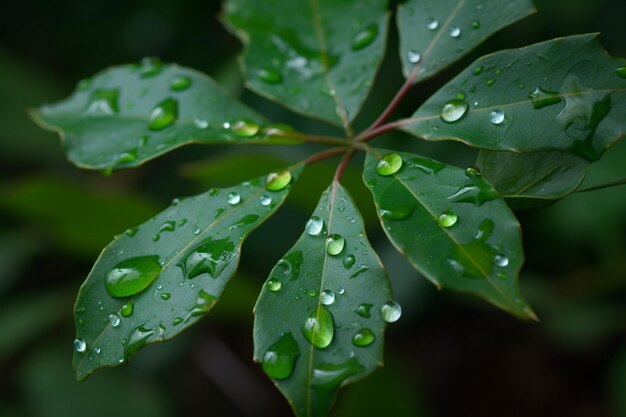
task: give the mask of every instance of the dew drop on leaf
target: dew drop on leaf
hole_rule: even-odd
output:
[[[336,256],[340,254],[343,250],[345,245],[345,238],[338,234],[332,234],[326,239],[325,244],[327,253],[332,256]]]
[[[207,129],[209,125],[208,121],[200,118],[196,118],[195,120],[194,118],[194,125],[199,129]]]
[[[549,91],[541,88],[542,87],[536,87],[534,91],[530,93],[528,97],[531,101],[534,108],[539,109],[556,104],[560,103],[561,99],[560,95],[556,92]]]
[[[101,115],[112,115],[119,112],[118,98],[119,94],[118,90],[112,89],[98,89],[93,92],[87,107],[87,113]]]
[[[450,31],[449,33],[452,38],[456,38],[460,37],[461,33],[461,29],[458,27],[451,27]]]
[[[259,199],[261,206],[265,207],[269,206],[272,202],[272,198],[270,196],[266,195],[262,195]]]
[[[509,262],[509,258],[506,256],[501,254],[497,254],[494,258],[494,264],[500,267],[504,267],[508,266]]]
[[[437,220],[440,226],[447,228],[451,227],[457,223],[458,217],[458,216],[455,212],[451,211],[446,211],[438,216]]]
[[[445,103],[442,108],[440,113],[440,117],[444,122],[449,123],[453,123],[459,121],[466,114],[469,107],[468,103],[466,101],[459,99],[454,99]]]
[[[465,176],[468,178],[473,178],[477,177],[481,175],[481,173],[478,167],[472,166],[471,166],[465,169]]]
[[[624,78],[626,78],[626,66],[622,66],[622,67],[616,69],[616,73],[619,77]]]
[[[116,327],[120,325],[121,320],[119,316],[115,314],[110,314],[108,317],[109,322],[112,327]]]
[[[421,58],[421,54],[420,53],[416,51],[410,50],[409,52],[408,50],[407,57],[408,61],[412,64],[416,64],[420,62]]]
[[[473,74],[477,76],[478,75],[482,74],[484,69],[483,66],[478,66],[473,70]]]
[[[301,329],[304,336],[312,345],[320,349],[323,349],[329,346],[333,339],[334,335],[334,321],[331,313],[324,307],[318,307],[311,312],[305,321]]]
[[[178,116],[178,102],[172,98],[167,98],[158,104],[151,112],[149,118],[149,124],[148,126],[150,130],[160,130],[171,126],[176,120]]]
[[[358,315],[365,318],[369,318],[371,317],[370,313],[371,307],[374,305],[366,303],[362,303],[354,310]]]
[[[161,299],[165,300],[169,300],[171,298],[171,294],[167,292],[165,292],[161,294]]]
[[[481,26],[480,22],[476,20],[472,22],[471,26],[475,29],[479,29]]]
[[[241,202],[241,198],[240,194],[235,192],[232,192],[228,194],[227,199],[228,204],[232,205],[236,205],[240,203]]]
[[[286,379],[291,375],[294,369],[296,361],[300,355],[300,350],[296,341],[290,332],[282,335],[265,353],[262,360],[262,367],[265,373],[271,377],[277,379]]]
[[[371,44],[375,40],[378,35],[378,26],[375,24],[371,24],[357,32],[353,39],[352,46],[352,50],[359,50],[364,48]]]
[[[505,115],[503,111],[499,110],[495,110],[490,113],[489,118],[490,122],[495,125],[500,125],[505,119]]]
[[[352,339],[352,343],[356,346],[360,347],[364,347],[369,345],[374,342],[375,338],[375,334],[370,328],[364,328],[355,333]]]
[[[435,30],[439,27],[439,21],[433,18],[430,18],[427,24],[427,28],[432,31]]]
[[[128,342],[125,346],[124,355],[127,358],[140,349],[146,345],[147,340],[154,332],[154,330],[146,328],[142,325],[132,330],[128,338]]]
[[[291,173],[287,170],[278,170],[272,172],[267,175],[265,182],[266,189],[270,191],[280,191],[286,188],[290,183],[292,178]]]
[[[134,304],[133,302],[129,302],[125,304],[122,307],[120,312],[123,317],[128,317],[132,315],[134,310]]]
[[[385,322],[390,323],[397,321],[401,317],[401,313],[402,313],[400,304],[394,301],[390,301],[382,305],[380,309],[380,313],[381,317]]]
[[[183,91],[189,88],[192,82],[190,78],[188,76],[184,75],[174,75],[170,81],[170,86],[171,90],[176,91]]]
[[[105,287],[110,296],[119,298],[131,296],[139,293],[146,289],[156,278],[162,270],[159,261],[159,257],[155,255],[153,256],[144,256],[127,259],[119,263],[111,269],[107,275],[105,282]]]
[[[257,75],[260,80],[268,84],[278,84],[282,82],[282,78],[281,74],[277,71],[271,68],[262,68],[257,71]]]
[[[327,290],[323,290],[320,294],[320,303],[324,305],[330,305],[334,303],[336,297],[334,291],[326,289]]]
[[[275,278],[271,278],[266,284],[269,291],[273,292],[277,292],[278,291],[282,288],[282,282]]]
[[[230,128],[237,136],[244,137],[251,137],[256,135],[260,131],[260,126],[256,123],[251,120],[247,119],[242,119],[234,122],[230,124]]]
[[[229,263],[235,254],[235,244],[226,238],[213,240],[209,238],[190,251],[182,258],[178,264],[187,279],[192,279],[204,273],[208,273],[211,277],[216,278]]]
[[[396,153],[390,153],[383,156],[378,162],[376,166],[376,171],[378,175],[385,176],[389,176],[394,174],[399,171],[402,166],[403,162],[401,156]]]
[[[305,229],[306,233],[312,236],[319,236],[323,232],[324,226],[324,220],[317,216],[313,216],[306,222]]]
[[[80,338],[78,338],[73,341],[73,346],[75,351],[79,353],[82,353],[86,351],[86,347],[87,347],[85,340]]]
[[[343,264],[344,268],[348,269],[352,267],[355,263],[355,258],[353,255],[349,254],[350,255],[346,255],[343,260]]]
[[[495,83],[495,79],[488,79],[485,83],[485,85],[490,87],[491,86]]]

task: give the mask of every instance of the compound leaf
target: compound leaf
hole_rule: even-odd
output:
[[[323,194],[302,236],[272,270],[255,307],[255,322],[254,326],[255,358],[287,398],[297,415],[301,417],[327,416],[341,386],[366,376],[382,363],[384,316],[391,322],[399,318],[399,306],[394,302],[386,273],[366,237],[361,216],[348,193],[338,182],[334,182]]]
[[[447,287],[476,295],[501,308],[521,318],[535,318],[534,314],[522,297],[518,288],[518,274],[524,259],[519,223],[504,201],[499,196],[496,190],[473,169],[465,170],[409,153],[393,153],[383,150],[373,150],[376,156],[367,154],[363,179],[372,192],[381,222],[386,234],[394,245],[411,263],[421,273],[439,287]]]
[[[287,180],[294,181],[301,171],[303,166],[299,164],[277,174],[259,178],[228,188],[211,190],[198,196],[175,200],[170,207],[140,226],[126,231],[105,248],[80,290],[75,307],[77,333],[73,363],[78,380],[83,379],[100,367],[120,365],[145,345],[170,339],[203,317],[218,300],[237,267],[243,240],[282,204],[291,187]]]

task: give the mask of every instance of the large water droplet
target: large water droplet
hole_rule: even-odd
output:
[[[235,244],[227,238],[215,240],[207,240],[186,254],[178,264],[187,279],[192,279],[203,273],[208,273],[211,277],[216,278],[219,274],[229,263],[235,254]]]
[[[427,28],[430,30],[436,30],[439,26],[439,21],[433,18],[430,18],[427,24]]]
[[[460,37],[461,33],[461,29],[458,27],[451,27],[450,31],[449,33],[452,38],[456,38]]]
[[[110,314],[108,317],[109,322],[112,327],[116,327],[120,325],[121,320],[119,316],[115,314]]]
[[[437,220],[440,226],[447,228],[451,227],[457,223],[458,217],[458,216],[455,212],[451,211],[446,211],[438,216]]]
[[[501,124],[505,119],[505,114],[503,111],[499,110],[495,110],[490,113],[489,119],[492,124],[497,125]]]
[[[626,78],[626,66],[622,66],[622,67],[616,69],[616,73],[619,77],[624,78]]]
[[[353,335],[352,342],[355,346],[364,347],[370,345],[375,339],[375,334],[371,329],[367,328],[363,328]]]
[[[387,323],[391,323],[396,321],[400,318],[402,313],[400,304],[394,301],[391,301],[386,303],[381,306],[380,311],[381,318]]]
[[[324,220],[317,216],[312,216],[307,222],[305,226],[305,229],[306,233],[312,236],[317,236],[321,234],[324,228]]]
[[[336,297],[334,291],[326,289],[327,290],[323,290],[320,294],[320,303],[324,305],[330,305],[334,303]]]
[[[354,311],[360,316],[366,318],[370,318],[371,316],[370,312],[371,308],[374,305],[366,303],[361,303]]]
[[[250,137],[255,136],[259,132],[260,128],[258,124],[251,120],[247,119],[240,119],[230,124],[230,128],[237,136],[244,137]]]
[[[267,68],[262,68],[257,71],[257,75],[260,80],[268,84],[278,84],[282,82],[282,78],[281,74],[277,71],[271,68],[265,67]]]
[[[497,254],[494,258],[494,264],[500,267],[505,267],[509,265],[509,258],[506,256],[502,254]]]
[[[440,117],[444,122],[449,123],[453,123],[459,121],[466,114],[469,107],[468,103],[466,101],[459,99],[454,99],[445,103],[442,108],[440,113]]]
[[[118,90],[112,89],[98,89],[93,92],[87,107],[87,112],[91,114],[104,115],[112,115],[119,112],[119,107],[118,100],[119,94]]]
[[[190,86],[192,82],[191,78],[185,75],[174,75],[170,81],[170,88],[174,91],[181,91],[185,90],[190,87]]]
[[[275,379],[286,379],[291,375],[294,369],[296,361],[300,355],[300,349],[292,334],[288,332],[282,335],[266,352],[263,357],[262,363],[262,367],[266,374]]]
[[[447,197],[450,200],[455,203],[464,202],[473,203],[479,206],[486,202],[491,201],[498,197],[497,191],[487,183],[479,178],[476,178],[473,184],[468,184],[463,186],[456,192]]]
[[[269,206],[272,202],[272,198],[270,196],[266,195],[262,195],[259,199],[261,206],[265,207]]]
[[[415,64],[419,63],[421,59],[421,55],[420,53],[416,51],[410,50],[407,54],[407,58],[410,63]]]
[[[133,302],[129,302],[125,304],[122,307],[120,312],[123,317],[128,317],[132,315],[134,310],[134,304]]]
[[[278,170],[272,172],[267,175],[265,182],[266,189],[270,191],[280,191],[287,187],[291,181],[292,178],[291,173],[287,170]]]
[[[189,313],[190,313],[189,317],[195,317],[202,316],[208,313],[213,306],[217,301],[216,297],[208,293],[203,290],[198,291],[198,296],[196,300],[196,303]]]
[[[235,192],[232,192],[228,194],[227,199],[228,204],[232,205],[236,205],[240,203],[241,202],[241,198],[240,194]]]
[[[113,297],[128,297],[139,293],[146,289],[156,278],[162,271],[158,256],[142,256],[128,259],[119,263],[111,269],[107,275],[105,282],[105,286],[108,293]]]
[[[158,104],[151,112],[149,118],[149,129],[154,130],[160,130],[168,127],[174,123],[178,116],[178,102],[172,98],[167,98]]]
[[[86,351],[86,347],[87,347],[85,340],[80,338],[78,338],[73,341],[73,346],[75,351],[79,353],[82,353]]]
[[[394,221],[404,220],[410,217],[417,208],[417,204],[413,204],[409,205],[390,208],[381,208],[379,211],[380,216],[385,219],[390,220],[396,220]]]
[[[533,92],[528,95],[530,99],[534,108],[539,109],[552,105],[557,104],[561,102],[561,97],[558,93],[542,89],[541,87],[537,87]]]
[[[357,32],[353,39],[352,46],[352,50],[359,50],[364,48],[369,45],[375,40],[378,35],[378,26],[373,23],[364,28]]]
[[[301,329],[304,336],[312,345],[320,349],[323,349],[329,346],[332,341],[334,334],[334,321],[330,312],[324,307],[319,307],[314,309],[305,321]]]
[[[378,175],[385,176],[390,176],[394,174],[399,171],[402,166],[403,162],[401,156],[396,153],[390,153],[383,156],[378,162],[376,166],[376,171]]]
[[[344,237],[338,234],[332,234],[326,239],[325,244],[327,253],[332,256],[336,256],[340,254],[343,250],[345,245],[345,241]]]
[[[141,78],[150,78],[160,74],[163,68],[163,64],[159,58],[153,57],[147,57],[143,58],[141,62],[140,73]]]
[[[266,284],[269,291],[274,292],[276,292],[280,290],[282,286],[282,282],[275,278],[271,278]]]
[[[127,358],[140,349],[146,345],[148,339],[154,332],[154,330],[143,327],[145,326],[140,326],[132,330],[128,338],[128,341],[125,347],[124,356]]]

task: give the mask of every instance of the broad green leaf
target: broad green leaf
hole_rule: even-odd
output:
[[[298,417],[327,416],[340,387],[365,376],[382,364],[383,334],[385,322],[380,314],[396,307],[385,271],[365,235],[361,217],[349,194],[338,182],[334,182],[323,194],[302,236],[273,269],[256,304],[254,331],[255,350],[254,357],[287,398]]]
[[[481,151],[478,160],[478,165],[483,175],[498,191],[513,209],[522,209],[538,207],[549,205],[575,191],[584,179],[590,162],[578,156],[563,152],[551,151],[528,153]]]
[[[518,287],[518,274],[523,262],[523,251],[519,223],[504,201],[499,196],[496,190],[471,168],[467,171],[410,153],[393,153],[383,150],[374,150],[377,156],[367,155],[365,164],[364,181],[371,191],[385,232],[396,248],[407,257],[413,266],[438,287],[447,287],[476,295],[501,308],[521,318],[535,318],[534,313],[523,299]]]
[[[142,63],[115,67],[96,74],[93,78],[79,82],[76,91],[67,99],[54,105],[45,105],[33,113],[33,117],[45,128],[59,131],[70,160],[80,167],[96,169],[114,169],[137,166],[166,152],[190,143],[214,144],[219,143],[285,143],[286,139],[280,139],[277,133],[286,134],[269,125],[264,118],[226,95],[220,87],[209,77],[199,72],[173,64],[163,64],[155,59],[144,59]]]
[[[457,140],[482,149],[524,152],[547,150],[564,150],[590,160],[597,160],[605,149],[624,136],[626,131],[624,116],[626,109],[626,60],[609,56],[599,42],[595,34],[561,38],[518,49],[502,51],[479,59],[425,102],[410,119],[402,121],[405,131],[428,140]]]
[[[387,0],[363,0],[356,4],[350,0],[313,0],[301,1],[283,0],[267,1],[245,0],[230,0],[225,3],[226,20],[228,24],[244,44],[243,64],[248,86],[257,93],[276,100],[296,112],[315,117],[342,126],[349,131],[350,122],[357,114],[368,92],[384,54],[388,21]]]
[[[237,267],[243,240],[282,204],[291,187],[285,180],[280,184],[285,186],[275,192],[277,182],[261,177],[230,188],[214,189],[198,196],[175,200],[170,207],[140,226],[126,231],[105,248],[80,290],[75,309],[77,335],[73,365],[80,381],[100,367],[120,365],[144,345],[170,339],[205,315],[218,300]],[[303,165],[296,165],[290,169],[292,182],[300,173]]]
[[[397,20],[400,37],[400,53],[405,77],[413,76],[414,81],[419,81],[433,76],[465,55],[497,31],[535,12],[532,0],[510,0],[505,2],[501,0],[410,0],[398,7]]]

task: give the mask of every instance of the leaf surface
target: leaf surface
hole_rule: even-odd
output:
[[[115,67],[102,71],[90,79],[80,82],[75,92],[67,99],[58,103],[44,106],[31,114],[43,127],[60,132],[70,160],[80,167],[95,169],[114,169],[134,167],[171,150],[190,143],[216,144],[221,143],[285,143],[286,139],[277,137],[276,132],[264,118],[228,96],[211,78],[199,72],[173,64],[164,64],[154,58],[143,60],[141,64],[133,64]]]
[[[523,209],[539,207],[549,205],[575,191],[584,179],[590,163],[585,159],[565,152],[551,151],[518,154],[510,152],[481,151],[478,160],[478,165],[482,173],[506,200],[513,209]]]
[[[281,0],[260,2],[255,0],[228,0],[226,4],[226,19],[228,24],[244,44],[243,65],[248,86],[255,92],[275,100],[296,112],[322,119],[350,130],[350,122],[357,114],[366,97],[384,53],[388,21],[387,0],[363,0],[356,5],[352,0],[311,0],[303,1]]]
[[[73,364],[80,381],[100,367],[120,365],[145,345],[170,339],[194,323],[207,313],[219,299],[226,285],[235,272],[238,264],[243,240],[282,204],[290,189],[290,184],[278,191],[268,191],[264,176],[230,188],[214,189],[198,196],[175,200],[170,207],[140,226],[126,231],[105,248],[80,290],[75,307],[77,334]],[[292,182],[301,172],[303,166],[299,164],[290,168]]]
[[[366,238],[360,214],[346,190],[336,181],[323,194],[315,211],[302,236],[272,270],[255,307],[254,339],[255,343],[255,361],[262,363],[264,369],[287,398],[297,415],[310,417],[327,415],[341,386],[366,376],[382,363],[384,321],[379,313],[383,305],[393,300],[389,282],[381,263]],[[344,239],[344,245],[337,255],[330,255],[337,252],[337,235]],[[368,345],[356,334],[368,334],[373,338]],[[306,329],[316,323],[320,325],[311,332]],[[335,243],[327,245],[328,238]],[[355,336],[363,345],[354,341]]]
[[[426,101],[411,118],[402,122],[405,131],[428,140],[457,140],[482,149],[524,152],[547,150],[561,150],[592,160],[598,159],[605,149],[624,136],[626,129],[624,122],[626,111],[626,60],[609,56],[599,42],[595,34],[560,38],[522,48],[503,51],[480,58]]]
[[[524,259],[519,223],[504,201],[499,196],[496,190],[479,175],[410,153],[395,153],[402,158],[402,165],[397,172],[385,176],[378,174],[379,160],[392,152],[383,150],[374,150],[375,156],[368,153],[365,163],[364,180],[371,191],[385,232],[396,248],[410,261],[413,266],[438,287],[447,287],[476,295],[501,308],[521,318],[534,318],[534,313],[523,299],[518,287],[518,274]]]
[[[433,76],[465,55],[497,31],[527,16],[536,11],[531,0],[514,0],[504,2],[500,0],[410,0],[398,7],[397,20],[400,37],[400,53],[404,74],[407,78],[413,72],[416,82]]]

